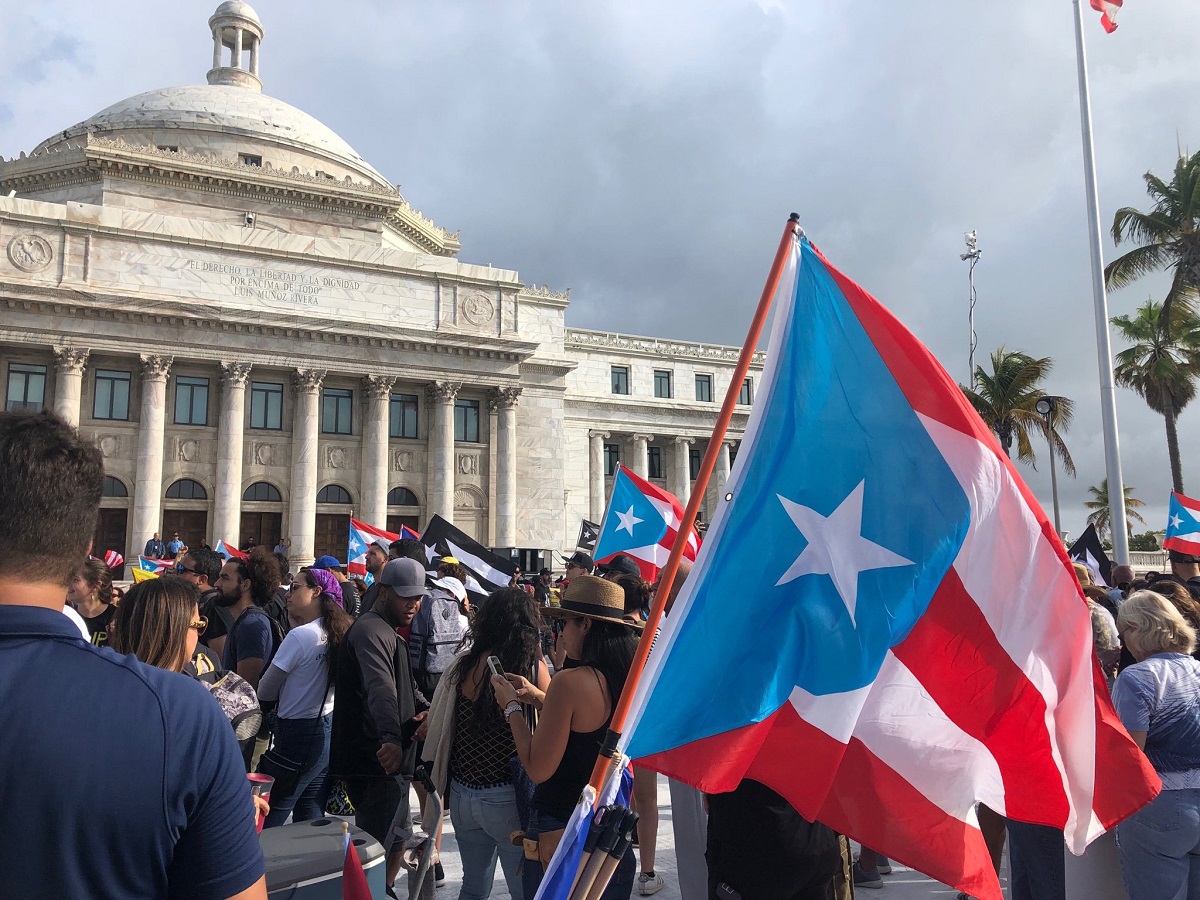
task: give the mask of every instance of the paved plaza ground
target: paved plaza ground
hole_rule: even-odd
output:
[[[865,898],[877,897],[881,900],[922,900],[933,897],[939,900],[952,900],[958,892],[913,871],[894,864],[892,874],[884,877],[885,885],[882,889],[858,891],[858,895]],[[660,821],[655,870],[664,876],[668,885],[654,896],[660,900],[682,900],[676,871],[669,791],[666,780],[660,776],[658,793]],[[442,858],[447,877],[447,884],[438,891],[439,900],[456,900],[461,883],[461,869],[451,824],[447,817],[442,849]],[[498,866],[492,897],[496,900],[511,900]]]

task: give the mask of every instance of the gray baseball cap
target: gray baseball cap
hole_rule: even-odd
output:
[[[391,588],[398,596],[408,598],[422,596],[425,592],[426,574],[422,566],[416,560],[405,558],[391,560],[385,564],[378,578],[381,585]]]

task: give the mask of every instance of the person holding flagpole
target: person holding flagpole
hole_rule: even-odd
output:
[[[624,618],[625,593],[619,585],[594,576],[580,574],[565,591],[560,605],[543,611],[565,621],[559,641],[569,658],[579,660],[578,666],[556,673],[544,695],[520,675],[492,676],[492,689],[510,728],[520,762],[537,787],[531,803],[529,826],[526,830],[524,878],[525,898],[533,898],[579,797],[588,781],[612,717],[614,706],[624,687],[637,645],[636,625]],[[634,881],[634,854],[626,852],[602,898],[609,900],[630,897]],[[522,700],[542,707],[537,730],[533,734],[520,711]]]

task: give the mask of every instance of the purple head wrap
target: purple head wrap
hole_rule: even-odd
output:
[[[320,569],[309,569],[309,574],[321,589],[321,593],[330,595],[336,603],[344,608],[342,590],[340,584],[330,571]]]

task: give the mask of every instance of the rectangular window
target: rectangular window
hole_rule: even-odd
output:
[[[663,479],[663,474],[662,449],[656,446],[650,446],[648,449],[648,477],[652,479]]]
[[[455,441],[476,443],[480,442],[480,429],[479,425],[480,407],[479,400],[455,400],[455,418],[454,423]]]
[[[697,374],[695,378],[696,400],[702,402],[712,402],[713,397],[712,386],[712,376],[708,374]]]
[[[392,394],[390,398],[389,413],[389,436],[393,438],[406,438],[415,439],[418,435],[418,399],[417,395],[397,394]]]
[[[611,444],[604,444],[604,462],[605,474],[610,477],[615,475],[620,459],[620,452],[619,445]]]
[[[12,363],[9,367],[6,409],[10,411],[23,409],[39,411],[43,408],[46,378],[46,366]]]
[[[670,399],[672,396],[672,372],[664,370],[655,370],[654,375],[654,396],[657,398],[663,398]]]
[[[261,155],[245,154],[239,154],[239,159],[242,164],[257,167],[262,167],[263,160]]]
[[[250,427],[255,429],[276,430],[282,430],[283,385],[276,383],[252,382],[251,387],[251,412]]]
[[[127,372],[97,369],[95,375],[95,391],[93,413],[93,418],[125,421],[129,420],[129,402],[131,374]]]
[[[175,424],[207,426],[207,414],[209,391],[209,380],[204,378],[177,376],[175,380]]]
[[[348,389],[325,388],[322,392],[322,404],[321,429],[323,433],[330,434],[348,435],[352,434],[352,414],[353,392]]]
[[[737,402],[742,405],[751,405],[753,396],[753,387],[752,378],[747,377],[743,382],[739,394]]]
[[[694,481],[698,476],[702,462],[702,452],[697,448],[689,448],[689,463],[690,479]]]
[[[629,368],[622,366],[611,366],[611,373],[612,393],[626,395],[630,394],[629,381]]]

